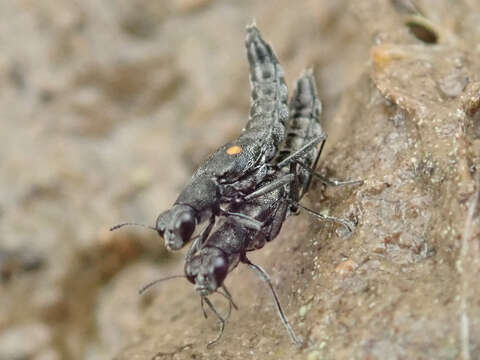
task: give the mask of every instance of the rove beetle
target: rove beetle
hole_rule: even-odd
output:
[[[178,197],[173,206],[160,214],[154,227],[148,226],[164,238],[166,247],[171,250],[178,250],[190,241],[197,225],[208,220],[209,224],[201,232],[199,236],[202,242],[206,239],[213,226],[217,216],[231,217],[244,226],[257,230],[261,229],[261,224],[252,218],[242,214],[223,210],[221,204],[238,203],[244,201],[248,195],[258,189],[259,184],[273,171],[271,163],[285,137],[285,125],[288,119],[288,90],[284,80],[284,73],[270,45],[263,40],[255,24],[247,26],[247,35],[245,43],[250,70],[251,94],[251,104],[249,120],[240,136],[235,140],[220,147],[197,169],[184,189]],[[114,230],[126,225],[144,225],[132,223],[123,223],[110,228]]]

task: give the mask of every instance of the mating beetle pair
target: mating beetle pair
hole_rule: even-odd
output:
[[[220,320],[221,328],[218,337],[208,345],[216,343],[221,338],[226,320],[215,308],[207,296],[217,291],[228,299],[230,307],[236,307],[224,283],[226,276],[241,262],[245,263],[269,284],[279,315],[293,342],[298,345],[302,343],[286,319],[268,275],[263,269],[248,260],[246,253],[260,248],[277,236],[286,217],[302,208],[322,219],[338,222],[352,232],[353,225],[350,221],[322,215],[300,205],[299,201],[308,190],[314,175],[326,183],[335,185],[358,184],[358,181],[332,182],[313,172],[327,136],[319,122],[321,105],[317,97],[312,71],[307,71],[297,80],[294,93],[288,106],[288,91],[284,80],[283,71],[270,45],[264,41],[254,24],[247,28],[246,48],[250,69],[251,93],[251,107],[249,121],[240,136],[235,140],[219,148],[198,168],[171,208],[160,214],[153,229],[164,238],[166,247],[171,250],[178,250],[193,240],[185,261],[185,276],[195,287],[201,298],[202,308],[205,302]],[[197,236],[193,236],[197,224],[209,221],[207,225]],[[164,278],[153,282],[142,289],[143,292],[153,284],[168,279]],[[127,225],[138,225],[131,223],[116,225],[112,230]]]

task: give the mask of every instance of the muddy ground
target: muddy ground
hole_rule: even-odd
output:
[[[351,1],[307,0],[298,5],[291,1],[127,0],[114,1],[0,0],[0,360],[132,359],[480,359],[480,223],[478,215],[480,140],[480,3],[472,0],[452,1],[365,0]],[[226,280],[240,308],[232,314],[221,342],[210,350],[204,346],[218,331],[214,317],[202,318],[198,297],[189,283],[181,279],[165,283],[140,298],[136,290],[157,277],[183,272],[183,253],[168,254],[155,234],[137,227],[110,233],[108,227],[126,219],[152,224],[157,214],[170,205],[194,169],[212,150],[237,135],[248,117],[249,87],[244,47],[244,28],[254,17],[266,40],[273,43],[290,85],[304,68],[313,66],[324,107],[323,121],[330,137],[318,171],[335,178],[364,179],[364,185],[356,188],[327,188],[316,182],[304,204],[323,212],[358,220],[356,231],[349,238],[333,224],[320,223],[305,213],[288,219],[278,239],[251,256],[270,273],[290,321],[307,343],[301,350],[294,347],[277,317],[268,291],[252,272],[241,266]]]

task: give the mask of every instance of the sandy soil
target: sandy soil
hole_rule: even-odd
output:
[[[306,0],[295,6],[292,1],[164,0],[75,1],[67,0],[0,0],[0,360],[123,359],[480,359],[480,223],[478,215],[480,140],[480,3],[472,0],[452,1],[365,0],[351,1]],[[316,182],[304,203],[313,209],[358,220],[356,232],[347,238],[335,225],[318,222],[305,213],[288,219],[278,239],[251,256],[270,273],[290,321],[307,343],[303,349],[294,348],[278,318],[266,287],[242,265],[226,280],[240,308],[232,314],[221,342],[210,350],[204,345],[217,334],[215,318],[203,319],[198,298],[189,282],[173,279],[140,298],[137,289],[157,277],[183,272],[183,253],[167,254],[157,234],[136,227],[110,233],[107,228],[126,219],[152,224],[157,214],[169,206],[198,164],[215,148],[237,135],[247,120],[249,101],[248,69],[243,45],[245,25],[254,19],[279,56],[290,85],[304,68],[313,66],[325,111],[323,119],[330,137],[318,171],[335,178],[364,179],[364,185],[356,188],[327,188]],[[214,299],[222,310],[226,306],[221,299]]]

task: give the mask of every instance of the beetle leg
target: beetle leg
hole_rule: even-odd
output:
[[[316,211],[303,206],[297,202],[289,201],[291,204],[302,209],[315,216],[323,221],[328,221],[337,223],[342,225],[346,228],[349,233],[352,233],[355,227],[355,225],[349,220],[341,218],[337,218],[335,217],[322,214]]]
[[[247,201],[260,197],[285,185],[292,182],[294,179],[294,174],[286,174],[278,179],[271,182],[267,185],[249,194],[242,199],[245,201]]]
[[[236,222],[245,226],[248,228],[258,231],[263,227],[263,223],[247,215],[241,214],[243,213],[232,212],[224,210],[221,210],[221,215],[235,218]]]
[[[285,314],[282,308],[276,292],[271,281],[269,276],[263,268],[255,264],[251,263],[249,259],[244,255],[242,261],[248,265],[251,269],[255,271],[258,276],[266,283],[271,291],[276,308],[278,314],[282,322],[290,336],[293,343],[299,347],[303,345],[301,338],[296,335]]]
[[[215,223],[215,215],[212,214],[212,215],[209,220],[209,224],[203,229],[199,235],[199,241],[198,246],[200,246],[204,243],[211,231]]]
[[[286,158],[277,164],[277,168],[282,168],[301,157],[305,152],[309,150],[314,146],[315,146],[319,143],[322,142],[321,148],[319,152],[320,153],[323,148],[323,146],[327,137],[326,133],[322,133],[306,143],[306,144]]]
[[[302,167],[305,170],[310,173],[311,176],[315,176],[320,181],[326,185],[331,186],[350,186],[361,185],[363,184],[363,180],[343,180],[331,179],[323,176],[317,173],[306,165],[300,161],[295,161],[295,163]],[[303,191],[303,194],[307,192],[309,187],[305,187],[307,188]],[[309,183],[306,184],[309,185]]]

